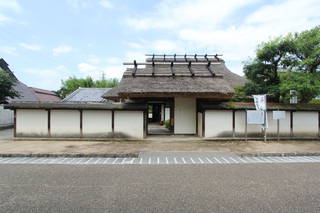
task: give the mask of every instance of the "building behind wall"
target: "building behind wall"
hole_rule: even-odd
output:
[[[242,138],[247,134],[250,138],[262,137],[261,127],[256,125],[246,125],[246,110],[254,109],[253,103],[235,103],[229,102],[234,93],[234,87],[242,85],[246,82],[244,78],[231,72],[226,66],[224,61],[217,55],[148,55],[146,61],[139,63],[135,62],[123,64],[132,66],[126,69],[118,86],[103,92],[85,89],[75,92],[61,102],[53,104],[49,102],[41,103],[11,103],[5,107],[16,111],[16,121],[15,136],[20,137],[63,137],[86,138],[143,138],[163,130],[162,124],[164,120],[169,120],[169,135],[193,135],[209,139],[224,138]],[[286,111],[286,119],[280,121],[280,132],[282,138],[307,137],[318,138],[320,131],[320,105],[274,104],[268,104],[268,110],[282,110]],[[268,135],[275,137],[276,123],[271,118],[271,111],[268,115],[269,126]],[[159,122],[159,131],[154,131],[150,126],[154,127]]]
[[[31,87],[29,87],[23,83],[19,81],[17,77],[14,74],[9,67],[9,66],[4,59],[0,58],[0,69],[1,69],[8,73],[12,78],[16,80],[16,83],[13,88],[18,92],[19,96],[20,97],[8,98],[6,102],[8,103],[17,102],[44,102],[48,101],[57,102],[61,100],[55,92],[50,91]],[[13,126],[14,124],[14,115],[13,111],[8,109],[4,109],[4,104],[0,104],[0,128],[8,128]]]

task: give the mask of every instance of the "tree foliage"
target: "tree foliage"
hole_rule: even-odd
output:
[[[304,31],[300,33],[290,34],[284,37],[279,37],[259,45],[256,51],[256,55],[254,59],[245,62],[244,67],[244,72],[248,80],[249,80],[241,90],[246,96],[250,96],[254,94],[268,94],[268,99],[277,102],[288,102],[290,97],[290,90],[296,90],[298,93],[298,100],[304,103],[309,101],[320,94],[319,88],[320,62],[320,25],[310,30]]]
[[[101,80],[94,80],[90,77],[83,78],[69,77],[66,81],[62,80],[62,85],[60,89],[56,92],[63,98],[66,97],[66,96],[79,88],[109,88],[117,86],[119,83],[118,79],[106,79],[102,78]]]
[[[297,91],[298,102],[301,103],[307,103],[317,96],[317,94],[320,94],[320,75],[317,73],[294,72],[293,72],[291,73],[283,73],[281,76],[281,83],[279,88],[281,93],[282,102],[289,102],[290,98],[290,90],[294,89],[295,90]]]
[[[0,68],[0,103],[4,103],[6,102],[8,97],[12,98],[17,97],[19,96],[18,92],[14,90],[13,86],[15,85],[16,81],[13,77],[12,77],[6,72]]]

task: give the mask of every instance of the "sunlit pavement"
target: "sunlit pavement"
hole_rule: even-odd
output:
[[[152,152],[140,154],[138,158],[100,158],[94,157],[90,158],[81,157],[83,158],[61,157],[16,157],[0,158],[0,164],[82,164],[103,164],[110,165],[120,164],[125,165],[129,164],[152,165],[161,165],[184,164],[237,164],[260,163],[311,163],[320,162],[320,156],[249,156],[242,156],[232,153],[206,152]]]

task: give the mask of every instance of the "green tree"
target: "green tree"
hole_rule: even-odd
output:
[[[19,95],[17,91],[15,91],[13,87],[16,83],[16,79],[15,79],[12,77],[6,72],[0,68],[0,103],[4,103],[6,102],[8,97],[12,98],[17,97],[19,97]]]
[[[84,88],[110,88],[115,86],[118,85],[119,81],[116,79],[106,79],[98,80],[94,81],[91,77],[82,78],[70,77],[66,80],[62,80],[62,85],[60,89],[56,92],[58,93],[60,97],[64,98],[65,97],[69,94],[81,87]]]
[[[291,34],[291,33],[284,37],[279,37],[267,42],[265,42],[258,46],[255,58],[244,63],[244,72],[248,80],[243,89],[235,91],[238,93],[240,91],[246,94],[242,97],[250,96],[254,94],[268,94],[268,99],[277,102],[281,101],[286,102],[289,100],[290,89],[297,90],[299,96],[298,100],[305,103],[320,94],[317,86],[320,73],[320,26],[300,33]],[[236,96],[241,97],[240,94],[236,94]]]
[[[300,103],[307,103],[309,102],[319,94],[320,94],[320,75],[317,73],[295,72],[291,72],[293,73],[284,73],[281,75],[281,79],[280,90],[281,94],[282,102],[289,102],[290,98],[290,90],[296,90],[297,92],[297,96],[299,104]]]
[[[315,73],[319,71],[320,62],[320,26],[319,26],[309,30],[304,31],[301,33],[296,33],[295,36],[295,49],[296,47],[295,55],[296,57],[294,62],[298,65],[300,70],[311,73]]]
[[[111,79],[107,79],[97,80],[94,82],[94,87],[99,88],[111,88],[117,86],[119,84],[119,80],[115,78]]]
[[[268,94],[270,99],[274,101],[279,101],[280,95],[279,87],[280,79],[278,73],[280,69],[287,66],[287,64],[283,63],[289,54],[294,51],[294,44],[291,34],[286,37],[279,37],[271,41],[263,43],[259,45],[257,50],[255,59],[252,60],[245,63],[244,68],[244,72],[246,76],[249,80],[244,87],[244,90],[247,95],[260,94]]]

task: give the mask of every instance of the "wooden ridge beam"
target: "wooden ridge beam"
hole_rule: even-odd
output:
[[[172,62],[174,63],[172,64],[177,65],[189,65],[189,62],[191,61],[187,62],[177,62],[179,61],[174,62],[175,61],[158,62],[154,61],[154,65],[171,65]],[[153,63],[151,62],[124,62],[123,65],[134,65],[135,67],[139,65],[153,65]],[[207,65],[208,63],[208,61],[202,61],[204,62],[197,61],[199,62],[192,62],[192,65]],[[216,64],[221,64],[221,62],[211,61],[210,60],[211,64],[211,65]]]

